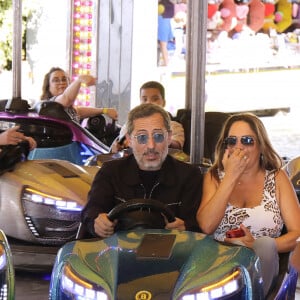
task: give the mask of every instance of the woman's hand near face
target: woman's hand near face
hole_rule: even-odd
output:
[[[245,150],[236,148],[231,152],[230,153],[229,149],[226,149],[223,156],[222,163],[226,174],[232,174],[237,176],[238,177],[244,172],[247,167],[249,159],[249,156]]]
[[[91,86],[96,84],[96,78],[90,75],[80,75],[79,77],[70,84],[68,86],[64,91],[64,92],[56,97],[55,100],[56,101],[60,103],[65,107],[69,107],[73,106],[82,85],[87,86]]]

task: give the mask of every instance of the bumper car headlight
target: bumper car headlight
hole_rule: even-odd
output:
[[[226,298],[236,294],[243,289],[245,285],[242,272],[240,269],[236,269],[222,278],[215,282],[207,285],[203,287],[203,286],[190,292],[185,294],[180,300],[198,300],[221,299]]]
[[[0,299],[8,299],[8,292],[7,275],[7,263],[6,254],[5,250],[1,244],[0,245]]]
[[[85,299],[86,300],[109,300],[110,298],[104,289],[100,286],[90,282],[81,277],[68,265],[66,265],[63,270],[61,281],[61,288],[63,293],[71,297],[71,299],[81,300]]]
[[[43,193],[28,187],[24,189],[22,198],[23,200],[32,202],[38,204],[48,205],[56,208],[57,209],[67,211],[81,211],[83,207],[79,205],[74,201],[67,199],[65,199],[48,194]]]

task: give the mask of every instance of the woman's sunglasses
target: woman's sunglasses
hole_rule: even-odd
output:
[[[236,136],[230,136],[226,138],[225,137],[224,144],[228,147],[232,147],[236,145],[238,140],[238,137]],[[241,144],[246,146],[250,146],[254,145],[254,137],[250,136],[242,136],[240,139]]]
[[[55,77],[50,81],[55,84],[68,83],[68,78],[64,76],[65,77],[57,78],[59,77]]]

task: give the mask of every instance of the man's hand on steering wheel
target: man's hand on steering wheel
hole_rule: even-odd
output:
[[[94,230],[97,235],[103,238],[109,237],[110,236],[114,234],[114,229],[117,223],[117,219],[112,221],[108,218],[108,214],[104,213],[102,213],[98,215],[98,216],[94,221]]]
[[[94,223],[94,230],[97,235],[103,238],[109,237],[110,236],[114,234],[114,230],[118,220],[110,221],[107,214],[105,213],[101,213],[103,214],[99,214]],[[164,217],[166,224],[165,229],[170,230],[177,230],[182,231],[186,230],[184,221],[181,219],[177,218],[176,217],[174,222],[170,222],[165,218]]]
[[[185,223],[182,219],[178,218],[177,219],[176,217],[174,222],[168,222],[165,218],[166,224],[165,229],[172,230],[177,230],[182,231],[186,230]]]
[[[100,213],[94,221],[94,230],[97,235],[104,238],[110,236],[114,233],[116,224],[118,224],[118,230],[130,230],[134,228],[152,228],[185,230],[184,221],[178,218],[175,218],[174,214],[166,204],[154,199],[131,199],[114,207],[108,214],[104,213]],[[134,216],[130,213],[137,212],[138,214]],[[126,221],[124,223],[124,215]],[[138,215],[138,218],[135,217]]]

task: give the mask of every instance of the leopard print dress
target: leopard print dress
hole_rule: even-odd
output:
[[[257,206],[249,208],[242,208],[233,206],[229,203],[227,206],[224,217],[216,230],[214,234],[214,238],[220,241],[224,240],[226,231],[237,228],[238,228],[241,223],[249,229],[254,238],[265,236],[268,236],[273,238],[278,237],[281,233],[284,223],[280,212],[280,208],[276,198],[275,187],[275,172],[267,171],[266,170],[263,194],[261,203]],[[224,176],[224,172],[219,172],[220,181]]]

